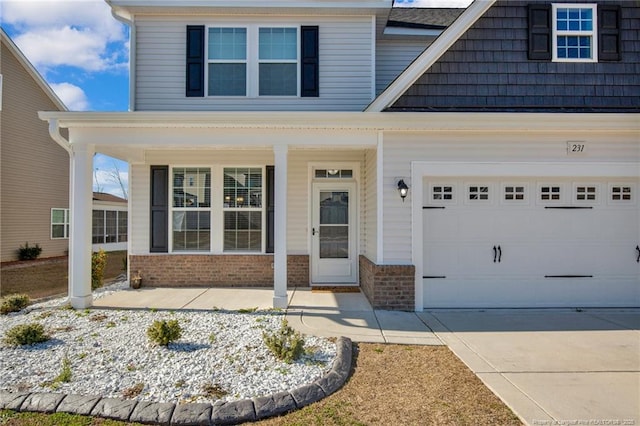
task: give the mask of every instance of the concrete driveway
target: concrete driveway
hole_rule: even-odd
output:
[[[526,423],[532,425],[640,425],[640,309],[531,310],[437,310],[418,314],[464,363]]]

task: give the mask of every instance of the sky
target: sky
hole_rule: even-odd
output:
[[[103,0],[0,0],[0,22],[4,30],[39,72],[70,111],[127,111],[129,95],[129,28],[112,17],[109,5]],[[126,197],[121,190],[120,179],[127,187],[128,177],[127,163],[97,153],[94,159],[94,189]],[[472,0],[395,0],[395,7],[466,7]]]

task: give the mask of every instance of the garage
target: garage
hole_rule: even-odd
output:
[[[629,178],[620,177],[558,176],[531,177],[519,175],[509,176],[421,176],[421,213],[414,209],[414,226],[417,213],[421,215],[421,256],[422,294],[416,293],[424,308],[507,307],[611,307],[636,306],[640,305],[640,217],[638,201],[640,185],[636,176]]]

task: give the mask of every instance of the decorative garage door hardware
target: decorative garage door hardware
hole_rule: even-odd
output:
[[[447,277],[445,276],[423,276],[423,279],[444,279]]]
[[[636,258],[637,263],[640,263],[640,247],[638,244],[636,247],[637,256],[637,260]]]
[[[447,207],[443,206],[423,206],[423,209],[444,209]]]
[[[493,262],[496,263],[496,262],[499,263],[501,262],[502,252],[501,247],[500,245],[496,246],[494,244],[493,248],[494,256]]]
[[[593,209],[593,207],[591,206],[545,206],[545,209],[572,209],[570,210],[577,209]]]
[[[545,275],[545,278],[593,278],[593,275]]]

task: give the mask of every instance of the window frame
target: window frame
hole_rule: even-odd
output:
[[[598,15],[597,4],[593,3],[552,3],[552,54],[552,62],[561,62],[594,63],[598,62]],[[590,31],[570,30],[558,30],[557,26],[558,22],[557,15],[559,9],[592,9],[592,28]],[[591,58],[562,58],[558,57],[558,36],[574,36],[578,37],[583,36],[590,37],[591,41]]]
[[[70,210],[67,208],[51,208],[50,213],[50,239],[54,240],[69,239],[70,229]],[[62,237],[55,237],[53,231],[53,226],[61,226],[62,224],[64,231]],[[53,217],[54,211],[63,211],[63,222],[54,222]]]
[[[220,246],[223,254],[261,254],[266,252],[266,215],[267,211],[266,204],[266,165],[227,165],[221,164],[220,171],[221,180],[218,185],[221,190],[220,192],[221,196],[219,205],[221,221],[221,241]],[[261,189],[261,200],[260,207],[243,206],[241,207],[229,207],[225,206],[225,199],[224,195],[225,183],[224,185],[225,169],[259,169],[261,173],[261,178],[262,182]],[[225,213],[230,212],[260,212],[261,222],[261,241],[259,250],[229,250],[225,249]]]
[[[173,165],[169,167],[169,182],[168,189],[169,203],[168,207],[169,211],[168,230],[168,252],[179,254],[196,254],[211,253],[213,246],[214,231],[213,222],[214,184],[214,167],[211,165]],[[174,172],[178,169],[205,169],[209,169],[210,179],[210,198],[208,207],[188,207],[184,206],[178,207],[174,206]],[[183,212],[199,212],[203,211],[209,213],[209,248],[206,250],[196,250],[192,249],[178,250],[175,249],[174,234],[174,217],[176,211]]]
[[[207,26],[205,34],[205,84],[206,88],[205,92],[207,97],[220,98],[244,98],[249,96],[249,52],[250,48],[249,37],[249,30],[247,26],[229,25],[216,25],[214,26]],[[209,73],[209,66],[212,64],[245,64],[245,95],[220,95],[210,94]],[[210,48],[209,39],[210,29],[245,29],[245,59],[210,59],[209,48]]]
[[[270,24],[264,23],[226,24],[221,23],[205,25],[205,68],[204,72],[205,98],[226,99],[253,99],[257,98],[272,99],[295,99],[301,97],[301,42],[300,38],[301,30],[301,25],[283,22]],[[213,95],[209,94],[209,64],[214,63],[241,63],[240,61],[222,60],[209,60],[209,30],[213,28],[244,28],[246,31],[246,58],[244,62],[246,65],[246,95]],[[261,63],[296,63],[296,95],[260,95],[259,79],[260,75],[259,69]],[[259,53],[259,43],[260,29],[267,29],[274,28],[295,29],[296,35],[296,60],[260,60]]]

